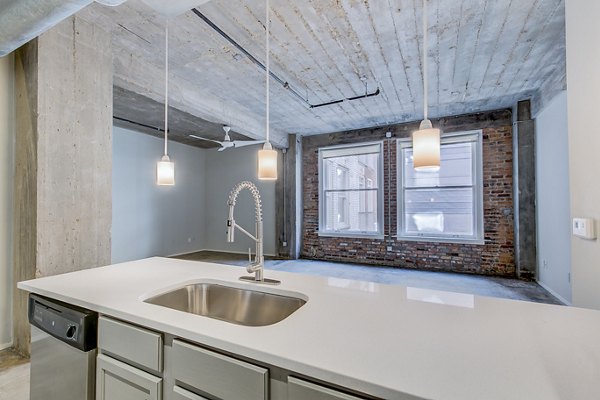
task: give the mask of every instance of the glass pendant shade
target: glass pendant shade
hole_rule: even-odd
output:
[[[157,164],[157,184],[163,186],[171,186],[175,185],[175,172],[174,163],[170,161],[169,157],[166,154]]]
[[[422,122],[419,130],[413,133],[412,139],[413,143],[413,159],[414,169],[417,171],[438,171],[440,167],[440,129],[433,128],[431,123],[428,119]]]
[[[266,142],[262,150],[259,150],[258,155],[258,180],[277,180],[277,157],[278,159],[277,151],[273,149],[270,143]]]

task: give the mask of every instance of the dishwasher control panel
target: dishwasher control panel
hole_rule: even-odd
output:
[[[30,293],[28,315],[30,323],[50,335],[82,351],[87,351],[95,349],[97,345],[97,324],[98,316],[95,312]]]

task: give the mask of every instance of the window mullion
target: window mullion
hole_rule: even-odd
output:
[[[323,191],[324,193],[341,192],[359,192],[374,191],[378,191],[379,188],[359,188],[357,189],[324,189]]]
[[[468,189],[473,187],[476,185],[447,185],[445,186],[421,186],[415,187],[417,186],[406,187],[403,189],[408,190],[416,190],[414,191],[423,190],[430,190],[439,189],[443,190],[452,189]]]

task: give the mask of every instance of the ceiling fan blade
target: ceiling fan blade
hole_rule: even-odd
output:
[[[220,147],[218,150],[218,152],[221,152],[227,149],[227,147]]]
[[[201,137],[194,135],[189,135],[190,137],[201,140],[208,141],[218,144],[221,146],[223,146],[223,142],[222,142],[215,140]]]
[[[264,140],[256,141],[241,141],[237,140],[239,141],[233,141],[234,147],[242,147],[247,146],[260,144],[265,142]]]

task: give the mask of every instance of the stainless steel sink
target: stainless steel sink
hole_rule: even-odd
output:
[[[221,320],[236,324],[248,326],[264,326],[273,324],[283,320],[293,313],[305,304],[306,300],[300,298],[229,286],[213,283],[195,283],[149,298],[143,302]]]

